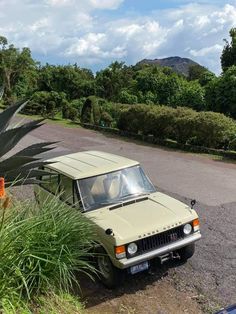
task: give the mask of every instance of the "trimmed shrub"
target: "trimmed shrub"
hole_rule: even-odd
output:
[[[195,122],[196,133],[196,137],[195,144],[202,146],[213,148],[223,148],[227,146],[231,140],[235,137],[236,133],[236,125],[235,121],[219,113],[209,112],[200,112],[197,116]]]
[[[196,127],[195,123],[197,116],[197,112],[189,108],[181,107],[177,107],[174,111],[174,117],[173,121],[171,138],[175,139],[178,142],[184,144],[194,139],[196,135]]]
[[[72,107],[77,109],[79,116],[80,118],[81,116],[81,112],[84,104],[86,100],[86,99],[87,98],[83,97],[79,99],[75,99],[71,101],[70,100],[70,104]]]
[[[41,115],[46,118],[51,118],[53,119],[57,113],[61,111],[63,104],[67,101],[66,98],[66,94],[53,91],[49,92],[44,91],[40,91],[35,93],[34,94],[29,102],[24,109],[25,114],[37,114]]]
[[[111,116],[108,112],[104,111],[103,111],[101,115],[100,121],[99,125],[100,123],[101,126],[110,127],[113,121],[112,117]]]
[[[82,108],[81,115],[81,121],[84,123],[88,123],[92,124],[99,125],[100,118],[101,116],[100,109],[98,101],[98,98],[95,96],[91,96],[87,98]]]
[[[235,121],[219,113],[209,112],[197,112],[189,108],[180,107],[174,108],[163,106],[136,105],[124,108],[120,115],[118,122],[118,128],[123,131],[137,134],[152,135],[156,138],[163,139],[171,139],[183,144],[191,144],[213,148],[221,148],[228,149],[229,144],[233,147],[236,134],[236,125]]]
[[[131,105],[115,103],[107,102],[105,102],[102,106],[103,111],[107,111],[105,112],[109,113],[113,120],[112,125],[115,127],[117,127],[117,124],[123,111],[128,109],[132,106]]]
[[[151,134],[160,139],[168,138],[171,136],[173,127],[174,119],[174,109],[166,106],[154,106],[152,107],[148,106],[149,110],[147,111],[146,115],[143,120],[142,124],[143,132],[146,135]]]
[[[119,129],[129,132],[133,133],[137,133],[143,132],[143,127],[144,121],[146,118],[147,113],[150,109],[152,107],[145,105],[134,105],[136,106],[131,106],[127,109],[123,110],[121,113],[117,124]]]
[[[74,121],[78,120],[79,118],[79,114],[78,110],[70,105],[68,106],[64,108],[63,108],[62,112],[63,118],[68,119]]]

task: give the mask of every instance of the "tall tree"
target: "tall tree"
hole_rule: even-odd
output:
[[[221,59],[221,64],[223,71],[226,71],[230,66],[235,65],[236,65],[236,28],[232,28],[229,33],[231,38],[231,42],[227,41],[229,40],[224,39],[225,43],[226,43],[222,52]]]
[[[30,49],[26,47],[22,49],[15,48],[14,45],[8,45],[8,42],[6,38],[1,36],[0,39],[0,80],[5,89],[4,98],[7,104],[11,104],[13,101],[14,90],[19,83],[36,69],[36,63],[32,58]]]
[[[46,64],[45,66],[39,68],[39,83],[38,81],[39,90],[51,92],[51,91],[62,92],[66,94],[68,99],[75,99],[89,96],[94,94],[95,87],[93,74],[90,70],[86,69],[82,69],[76,65],[60,65],[58,66]]]
[[[127,88],[131,84],[133,73],[133,72],[132,68],[125,65],[124,62],[117,62],[117,61],[112,63],[109,67],[97,73],[96,77],[96,81],[97,91],[98,96],[111,100],[115,101],[119,101],[119,97],[120,93],[123,88]]]

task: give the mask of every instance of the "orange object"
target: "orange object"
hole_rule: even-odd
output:
[[[6,194],[5,189],[5,181],[3,177],[0,177],[0,199],[1,199],[5,198]]]
[[[199,219],[195,219],[193,222],[193,227],[195,227],[199,226],[200,222],[199,224]]]
[[[120,254],[125,252],[125,246],[123,245],[121,246],[119,246],[115,247],[115,252],[116,254]]]

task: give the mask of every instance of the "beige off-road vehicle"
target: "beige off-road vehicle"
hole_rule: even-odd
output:
[[[146,175],[138,162],[116,155],[95,151],[85,151],[55,158],[50,160],[51,164],[46,167],[51,175],[41,177],[41,183],[34,189],[39,202],[46,197],[59,191],[63,191],[60,195],[61,200],[70,206],[82,211],[87,218],[92,220],[96,229],[97,237],[97,265],[102,282],[109,287],[115,286],[121,277],[120,273],[125,271],[134,274],[148,269],[152,260],[157,258],[162,262],[175,257],[186,260],[194,254],[194,243],[201,238],[198,216],[195,211],[187,205],[157,190]]]

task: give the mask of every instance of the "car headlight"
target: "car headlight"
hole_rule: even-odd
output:
[[[192,231],[192,225],[190,224],[186,224],[185,226],[184,224],[183,231],[185,235],[189,235]]]
[[[137,243],[131,243],[127,246],[127,250],[130,255],[133,255],[137,252],[138,248],[136,244]]]

